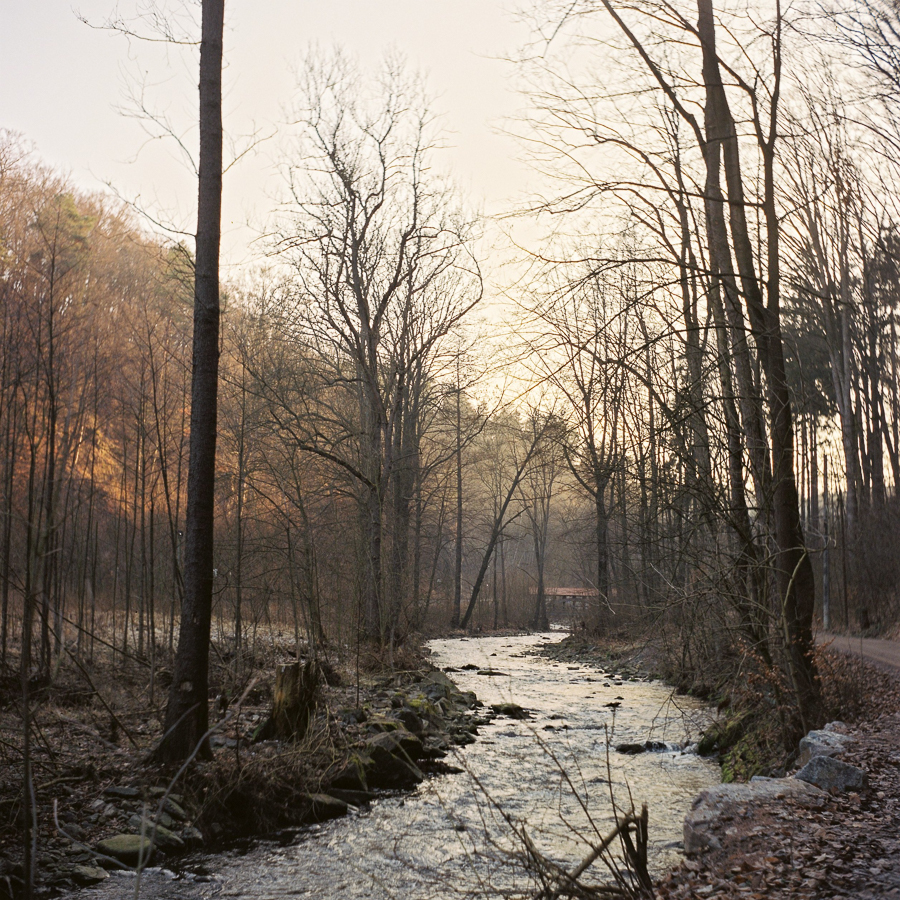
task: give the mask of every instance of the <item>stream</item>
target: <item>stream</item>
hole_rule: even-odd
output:
[[[413,793],[386,796],[342,819],[293,831],[280,842],[258,841],[238,849],[186,861],[183,872],[149,869],[143,873],[139,897],[154,900],[199,900],[212,897],[264,900],[303,897],[340,900],[395,897],[411,900],[528,896],[528,877],[508,859],[518,845],[499,811],[526,825],[529,836],[545,855],[572,868],[591,850],[585,840],[608,833],[614,822],[611,796],[621,808],[649,806],[650,868],[657,874],[678,861],[683,819],[695,794],[720,780],[718,766],[680,748],[694,742],[711,715],[708,707],[657,682],[618,678],[614,667],[605,673],[588,666],[557,662],[535,655],[534,649],[564,636],[553,634],[435,640],[429,644],[435,665],[452,668],[450,675],[462,690],[473,690],[484,704],[515,702],[530,711],[532,718],[520,721],[501,716],[479,729],[478,741],[446,759],[465,771],[427,779]],[[133,896],[134,874],[116,874],[78,897],[116,898]],[[617,744],[658,741],[668,749],[631,755],[615,752]]]

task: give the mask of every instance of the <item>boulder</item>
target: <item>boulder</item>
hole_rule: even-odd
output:
[[[366,774],[368,786],[378,788],[404,788],[411,787],[421,782],[424,776],[402,748],[394,733],[377,735],[365,742],[364,749],[372,764]]]
[[[754,808],[782,800],[789,797],[799,799],[811,805],[819,805],[826,794],[814,785],[794,779],[757,778],[748,784],[721,784],[702,791],[693,802],[691,810],[684,820],[683,833],[685,853],[690,854],[721,847],[721,843],[716,833],[726,823],[739,816],[749,815]]]
[[[71,871],[72,879],[80,886],[89,886],[97,884],[108,878],[108,873],[103,869],[97,866],[81,865],[75,865]]]
[[[446,698],[458,693],[458,689],[451,679],[441,671],[432,671],[427,674],[421,683],[423,692],[428,699],[433,701],[442,697]]]
[[[413,735],[421,735],[424,730],[424,722],[414,710],[410,708],[403,708],[398,712],[397,717],[406,729]]]
[[[120,834],[100,841],[96,846],[97,852],[105,857],[111,858],[127,866],[137,866],[140,860],[147,862],[151,854],[151,845],[149,837],[138,834]],[[101,860],[102,865],[108,860]]]
[[[491,708],[497,715],[501,715],[518,720],[525,720],[531,718],[531,713],[519,705],[511,702],[505,703],[492,704]]]
[[[647,748],[643,743],[624,743],[616,746],[616,751],[623,754],[630,755],[637,755],[646,752]]]
[[[798,762],[800,766],[805,766],[811,759],[821,756],[836,756],[845,750],[854,741],[851,737],[834,730],[830,730],[828,725],[825,729],[811,731],[799,741],[799,749],[800,753]]]
[[[367,791],[369,774],[373,767],[373,761],[367,756],[357,753],[350,756],[346,764],[331,781],[332,786],[340,789],[358,791]]]
[[[402,728],[391,732],[379,734],[369,740],[366,745],[368,749],[374,746],[380,746],[392,753],[406,759],[410,762],[414,762],[423,757],[425,752],[423,743],[421,739]]]
[[[454,683],[442,671],[434,671],[428,673],[423,679],[420,685],[421,690],[426,699],[436,704],[443,701],[466,708],[473,708],[478,702],[474,692],[468,691],[460,691]]]
[[[304,799],[309,805],[309,810],[304,816],[305,822],[318,823],[346,815],[348,811],[348,804],[342,800],[324,793],[304,794]]]
[[[857,792],[866,788],[868,784],[867,774],[857,767],[828,756],[815,756],[793,777],[797,780],[811,784],[830,792],[841,793],[851,791]]]

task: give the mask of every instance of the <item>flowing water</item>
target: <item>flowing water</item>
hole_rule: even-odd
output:
[[[429,779],[412,793],[381,798],[368,808],[342,819],[296,831],[286,841],[266,842],[205,858],[203,863],[177,875],[157,868],[143,873],[139,896],[156,900],[191,900],[212,897],[263,900],[304,897],[339,900],[398,897],[407,900],[436,900],[453,897],[529,896],[527,874],[508,861],[521,844],[511,838],[505,815],[523,826],[542,854],[573,868],[589,851],[587,841],[609,831],[614,820],[613,801],[621,808],[649,805],[650,869],[659,872],[677,860],[683,819],[696,792],[719,781],[718,767],[681,748],[695,740],[710,716],[706,706],[676,695],[662,683],[617,678],[614,668],[605,673],[588,666],[558,663],[533,654],[536,646],[561,638],[561,634],[438,640],[430,643],[435,665],[456,669],[451,676],[462,690],[473,690],[484,704],[515,702],[531,712],[532,718],[522,721],[501,717],[480,728],[479,740],[446,760],[466,771]],[[91,893],[104,898],[132,896],[134,875],[114,875]],[[669,750],[628,755],[614,751],[617,744],[663,742]],[[478,674],[488,669],[504,674]]]

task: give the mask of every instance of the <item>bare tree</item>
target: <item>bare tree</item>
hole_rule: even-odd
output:
[[[224,0],[202,0],[200,68],[200,150],[195,275],[190,442],[184,560],[184,593],[174,674],[165,718],[165,736],[157,751],[160,759],[173,762],[186,759],[208,732],[208,666],[212,603],[214,551],[214,500],[216,451],[220,306],[219,297],[219,260],[221,221],[222,165],[222,100],[221,81],[223,52]],[[209,755],[208,745],[202,752]]]
[[[327,407],[320,405],[314,421],[302,422],[283,409],[282,423],[291,427],[302,448],[341,467],[356,487],[363,548],[361,584],[366,636],[381,643],[394,640],[407,563],[420,399],[444,340],[481,298],[480,276],[471,252],[472,227],[429,167],[434,148],[430,115],[419,86],[390,61],[374,91],[368,90],[344,58],[337,57],[330,63],[314,61],[308,66],[303,87],[305,105],[299,115],[301,164],[290,168],[294,211],[286,210],[278,247],[294,268],[284,332],[312,362],[308,373],[319,395],[332,397]]]

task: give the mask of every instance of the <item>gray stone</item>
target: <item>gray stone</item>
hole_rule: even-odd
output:
[[[836,756],[843,752],[854,740],[849,736],[835,731],[825,730],[827,729],[811,731],[799,741],[799,765],[804,766],[812,759],[819,756]]]
[[[100,841],[96,846],[96,850],[105,857],[109,857],[129,866],[137,866],[140,857],[145,863],[151,854],[151,844],[149,838],[136,834],[120,834]]]
[[[154,786],[149,789],[149,793],[152,798],[158,799],[166,794],[168,789],[161,786]],[[169,793],[168,798],[180,804],[184,801],[181,795],[176,793]]]
[[[195,826],[185,826],[182,830],[181,835],[182,839],[189,848],[200,848],[204,843],[204,838],[201,832]]]
[[[86,836],[86,832],[82,827],[75,823],[67,823],[63,829],[65,835],[75,842],[79,842],[84,840]]]
[[[697,853],[707,849],[717,849],[721,844],[715,832],[736,817],[750,814],[754,808],[792,797],[816,806],[826,796],[823,791],[808,783],[794,779],[771,779],[759,778],[748,784],[722,784],[702,791],[693,802],[692,808],[684,820],[683,833],[685,854]]]
[[[433,700],[442,697],[449,697],[454,694],[458,693],[458,689],[451,679],[442,672],[438,671],[429,672],[422,682],[423,691],[428,698]]]
[[[857,767],[828,756],[816,756],[809,761],[794,777],[800,781],[809,783],[830,792],[836,792],[861,791],[867,787],[868,781],[866,773]]]
[[[108,873],[103,869],[97,866],[77,865],[72,868],[72,877],[75,882],[82,886],[88,886],[100,883],[108,877]]]
[[[113,785],[104,789],[103,794],[108,797],[127,799],[141,798],[141,794],[140,790],[134,787]]]
[[[164,813],[179,821],[186,821],[188,817],[186,812],[181,805],[174,797],[171,796],[166,798],[163,807]],[[167,827],[173,827],[164,822]]]
[[[843,721],[836,720],[825,725],[822,730],[828,732],[833,732],[845,735],[849,733],[849,727]]]
[[[140,833],[143,827],[144,833],[149,833],[154,821],[153,816],[154,810],[145,817],[137,814],[131,815],[128,822],[129,827]],[[177,824],[168,814],[162,813],[156,821],[162,826],[170,830],[176,829]]]

